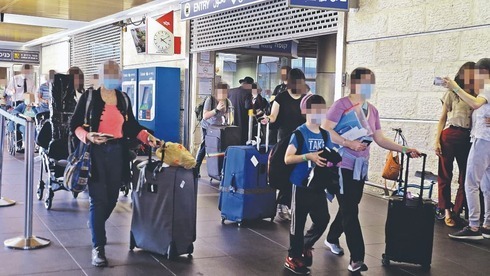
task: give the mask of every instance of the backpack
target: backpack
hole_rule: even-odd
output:
[[[204,111],[204,107],[205,103],[209,97],[211,100],[211,106],[213,109],[214,103],[214,98],[211,96],[206,96],[202,102],[197,106],[196,107],[194,113],[195,111],[196,117],[198,122],[201,122],[203,118]]]
[[[291,186],[290,179],[289,181],[292,172],[295,167],[295,163],[290,165],[285,164],[285,156],[291,137],[293,134],[296,136],[298,147],[296,153],[297,155],[301,150],[304,143],[304,137],[300,130],[296,129],[293,133],[290,134],[287,138],[282,140],[274,146],[269,155],[268,166],[268,182],[270,187],[280,190]],[[328,134],[326,130],[320,128],[321,133],[325,142],[328,140]]]

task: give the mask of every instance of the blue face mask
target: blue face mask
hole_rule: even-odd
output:
[[[104,79],[103,81],[103,85],[106,89],[111,90],[118,89],[116,90],[121,90],[121,81],[118,79]]]
[[[366,99],[370,99],[372,95],[372,93],[374,89],[374,85],[372,84],[360,84],[360,95],[361,95]]]

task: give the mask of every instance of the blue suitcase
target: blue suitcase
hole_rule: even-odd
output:
[[[243,221],[269,218],[273,221],[276,211],[276,190],[269,187],[267,181],[267,174],[268,152],[266,152],[265,147],[262,145],[259,152],[255,146],[229,146],[225,153],[223,172],[223,178],[220,185],[219,210],[221,211],[222,223],[226,220],[237,222],[239,227]]]

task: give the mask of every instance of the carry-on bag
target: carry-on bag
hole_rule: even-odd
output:
[[[140,169],[138,184],[132,192],[133,210],[130,235],[130,249],[137,247],[148,251],[164,255],[171,259],[183,254],[193,254],[193,243],[196,239],[196,216],[197,194],[197,182],[192,169],[187,169],[180,167],[168,167],[161,161],[156,162],[150,159],[138,165]]]
[[[409,172],[410,155],[406,154],[404,190],[403,196],[393,196],[389,199],[387,220],[385,228],[386,242],[385,252],[382,256],[382,264],[386,266],[390,264],[390,261],[403,262],[422,265],[422,269],[430,269],[432,255],[435,212],[435,205],[432,200],[423,198],[423,186],[425,179],[426,154],[422,154],[423,159],[420,190],[419,196],[412,196],[407,191],[407,187]]]
[[[223,154],[228,146],[235,145],[239,145],[241,138],[241,128],[236,126],[208,126],[205,139],[206,151],[206,162],[208,174],[210,178],[220,181],[221,180],[223,163]]]
[[[228,147],[225,153],[223,169],[223,178],[220,185],[219,210],[221,211],[222,223],[226,220],[237,222],[239,227],[243,221],[250,220],[254,220],[266,218],[273,220],[276,212],[276,191],[268,186],[267,181],[267,169],[269,148],[268,141],[268,136],[265,140],[265,145],[260,145],[260,139],[259,137],[256,145],[242,146],[232,146]],[[266,137],[268,132],[268,124]]]

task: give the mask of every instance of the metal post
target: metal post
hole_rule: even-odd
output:
[[[248,126],[248,139],[246,144],[252,144],[252,137],[253,119],[253,109],[249,109],[248,112],[248,119],[249,117]]]
[[[30,249],[35,249],[44,247],[50,244],[50,240],[32,235],[33,209],[33,198],[34,180],[33,176],[34,170],[34,124],[32,120],[28,119],[26,121],[24,142],[26,146],[25,157],[26,188],[26,196],[25,200],[26,204],[25,211],[25,221],[24,236],[10,239],[4,241],[4,245],[9,248],[29,250]]]
[[[2,197],[2,192],[1,194],[2,188],[2,183],[3,163],[3,151],[4,147],[5,131],[5,117],[2,115],[0,115],[0,207],[2,207],[11,206],[15,204],[15,201]]]

